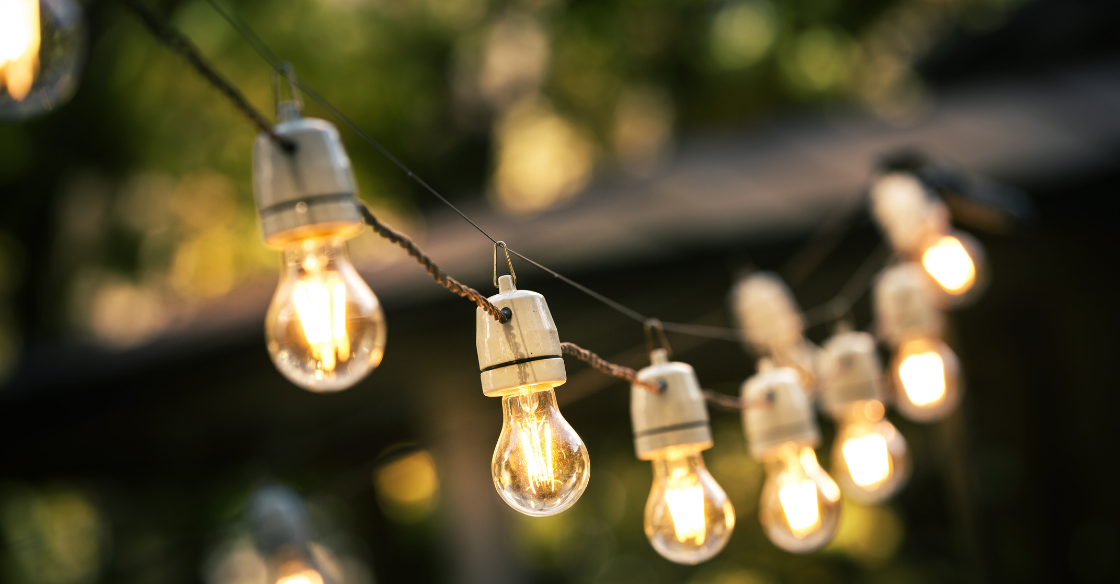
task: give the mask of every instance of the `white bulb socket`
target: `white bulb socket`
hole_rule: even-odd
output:
[[[668,352],[664,349],[656,349],[650,354],[651,364],[637,372],[638,380],[662,387],[662,391],[655,393],[640,385],[631,385],[631,415],[636,453],[639,460],[652,460],[664,457],[669,449],[702,451],[712,447],[713,443],[708,414],[702,391],[693,368],[685,363],[668,361]]]
[[[870,191],[872,214],[878,225],[897,252],[912,259],[916,258],[921,252],[925,243],[933,236],[946,233],[949,229],[949,215],[946,207],[926,186],[917,176],[906,172],[892,172],[877,177],[872,184]]]
[[[268,245],[279,247],[293,241],[321,237],[353,238],[365,226],[357,207],[357,187],[350,161],[335,126],[324,120],[298,117],[298,113],[281,108],[281,122],[274,127],[274,133],[290,141],[294,148],[289,152],[265,133],[259,134],[254,144],[253,159],[253,177],[255,200],[260,217],[263,237]]]
[[[770,272],[757,272],[739,281],[733,291],[733,302],[737,318],[745,340],[758,355],[772,355],[781,352],[788,347],[803,344],[804,325],[798,308],[790,290],[778,275]]]
[[[759,461],[768,461],[785,444],[792,443],[798,446],[818,446],[820,438],[812,403],[802,385],[801,378],[796,370],[786,367],[774,367],[765,359],[760,362],[759,371],[742,385],[742,401],[750,405],[743,413],[743,422],[752,457]]]
[[[886,268],[877,279],[874,289],[874,305],[879,336],[896,347],[908,340],[918,338],[940,338],[943,327],[943,315],[937,304],[938,293],[933,289],[934,284],[921,266],[914,262],[904,262]]]
[[[505,275],[498,278],[499,292],[488,300],[500,310],[508,308],[512,314],[507,322],[501,323],[481,308],[476,309],[476,347],[484,395],[496,397],[519,391],[532,385],[542,388],[560,386],[567,381],[557,329],[544,298],[541,294],[517,289],[511,276]]]
[[[840,331],[826,342],[819,356],[819,362],[821,375],[819,388],[823,409],[836,419],[842,419],[856,403],[872,400],[882,402],[885,398],[882,376],[882,369],[874,337],[868,333],[855,331]]]

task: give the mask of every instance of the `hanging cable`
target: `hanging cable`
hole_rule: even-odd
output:
[[[561,349],[563,354],[570,355],[587,363],[596,369],[611,376],[627,381],[632,384],[641,386],[653,393],[660,393],[663,389],[658,385],[639,380],[636,371],[627,367],[611,363],[592,352],[569,342],[561,342]]]
[[[452,292],[473,302],[501,323],[507,323],[512,315],[509,308],[499,309],[487,300],[483,294],[472,288],[459,282],[454,278],[445,273],[418,247],[406,236],[381,223],[367,205],[359,203],[359,210],[365,222],[378,234],[401,247],[411,256],[416,259],[437,282]]]
[[[286,151],[293,152],[295,147],[294,142],[275,133],[269,120],[249,102],[239,90],[223,78],[206,60],[193,42],[137,0],[122,0],[123,4],[134,12],[155,37],[186,59],[189,64],[204,78],[225,95],[242,114]]]
[[[812,327],[838,319],[850,311],[855,304],[870,287],[875,273],[889,254],[889,248],[882,242],[864,261],[843,286],[838,294],[830,301],[803,312],[803,319],[806,327]]]

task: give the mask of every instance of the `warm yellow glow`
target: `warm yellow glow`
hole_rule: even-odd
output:
[[[339,282],[326,286],[310,277],[296,283],[293,300],[307,342],[311,345],[315,358],[321,362],[322,370],[333,371],[338,361],[344,362],[349,358],[350,344],[346,328],[346,292],[345,285]],[[315,266],[318,261],[311,261],[312,255],[303,264]]]
[[[706,537],[706,528],[703,487],[699,483],[699,477],[687,467],[673,469],[668,478],[668,488],[665,493],[665,498],[673,523],[676,539],[682,543],[690,539],[694,541],[696,546],[703,545]]]
[[[40,46],[40,21],[38,0],[0,0],[0,88],[6,87],[8,93],[13,99],[20,101],[26,97],[30,90],[38,70],[38,54]]]
[[[787,521],[794,534],[800,536],[816,530],[820,523],[817,495],[817,485],[811,480],[807,479],[785,484],[780,487],[778,495]]]
[[[910,355],[904,358],[899,367],[898,373],[907,396],[910,402],[917,406],[931,405],[944,399],[946,392],[945,366],[940,354],[934,351],[929,351]]]
[[[799,454],[799,459],[802,466],[806,473],[816,481],[818,487],[827,500],[831,502],[836,502],[840,500],[841,494],[840,488],[827,472],[820,466],[813,448],[807,446],[802,448]]]
[[[531,490],[535,493],[542,491],[548,492],[554,490],[555,480],[555,472],[553,466],[553,460],[551,428],[546,419],[541,418],[529,419],[520,424],[519,432],[521,443],[521,448],[524,458]]]
[[[859,438],[851,438],[844,442],[842,449],[844,459],[852,479],[856,484],[865,487],[876,485],[886,480],[891,475],[890,460],[886,442],[883,436],[876,434],[870,434]]]
[[[952,294],[961,294],[971,288],[975,281],[976,275],[975,263],[959,239],[952,236],[943,236],[936,243],[925,250],[922,259],[922,263],[927,272],[936,280],[941,287]]]
[[[276,582],[276,584],[323,584],[323,580],[319,572],[312,569],[307,569],[297,573],[281,577]]]

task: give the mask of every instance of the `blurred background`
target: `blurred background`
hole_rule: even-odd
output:
[[[940,162],[1024,190],[1038,211],[1033,225],[1009,224],[966,204],[951,205],[957,225],[975,234],[987,249],[992,283],[979,303],[951,314],[951,342],[961,357],[967,387],[962,409],[946,422],[924,426],[893,418],[914,452],[915,475],[900,497],[878,508],[846,503],[837,541],[820,553],[795,557],[770,545],[755,518],[763,470],[747,456],[738,414],[713,410],[716,445],[705,458],[739,512],[736,533],[721,555],[697,568],[671,564],[652,551],[641,529],[651,467],[633,456],[626,385],[569,360],[569,382],[557,392],[565,416],[586,442],[593,462],[591,484],[576,507],[549,519],[523,517],[499,501],[489,477],[489,460],[501,427],[500,401],[480,394],[472,306],[438,288],[403,252],[366,231],[350,243],[355,263],[386,306],[389,332],[385,361],[367,380],[338,395],[315,395],[289,384],[271,365],[263,338],[263,316],[278,277],[279,254],[261,244],[251,193],[251,126],[179,57],[154,40],[118,2],[85,0],[89,52],[80,85],[70,103],[36,120],[0,128],[0,580],[14,584],[147,583],[261,584],[265,580],[242,518],[249,493],[270,481],[292,485],[309,503],[317,541],[348,582],[741,584],[1115,581],[1120,571],[1120,505],[1107,476],[1117,423],[1116,340],[1116,184],[1120,177],[1120,4],[1101,0],[227,0],[296,72],[490,232],[520,251],[643,313],[674,321],[732,326],[727,291],[745,269],[779,270],[805,309],[830,300],[880,242],[863,206],[868,177],[883,154],[915,147]],[[345,129],[362,196],[384,220],[414,237],[446,271],[484,292],[491,291],[491,244]],[[628,367],[648,364],[640,325],[516,260],[520,287],[545,293],[562,336]],[[205,0],[153,1],[261,109],[271,109],[270,69]],[[669,334],[678,359],[693,364],[704,387],[733,394],[755,368],[740,344]],[[854,308],[859,327],[871,323],[867,297]],[[832,332],[827,324],[807,331],[819,343]],[[834,427],[824,420],[823,463]],[[821,231],[841,216],[847,229]],[[330,118],[312,103],[306,115]]]

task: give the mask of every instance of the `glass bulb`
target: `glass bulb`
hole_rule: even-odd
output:
[[[292,560],[284,563],[278,571],[275,584],[324,584],[324,580],[321,574],[315,569],[303,562]]]
[[[0,0],[0,119],[10,120],[25,119],[56,108],[70,98],[77,84],[77,73],[84,51],[84,30],[81,23],[81,10],[72,0]]]
[[[942,235],[932,238],[932,243],[926,246],[921,257],[922,266],[948,297],[950,304],[957,305],[976,295],[978,285],[984,278],[985,263],[983,249],[975,239],[963,232],[955,232],[947,235]]]
[[[269,352],[279,371],[295,384],[312,391],[321,392],[343,390],[361,380],[380,363],[384,350],[386,327],[380,302],[349,261],[344,241],[336,239],[309,239],[290,244],[283,249],[284,264],[279,286],[273,298],[266,320],[266,336]]]
[[[893,370],[896,389],[896,405],[901,413],[910,419],[921,422],[932,421],[944,418],[955,408],[959,400],[958,363],[955,355],[942,341],[931,339],[917,339],[903,343],[896,354]]]
[[[658,553],[671,561],[682,564],[696,564],[707,560],[719,553],[730,539],[735,523],[734,509],[725,493],[708,471],[699,451],[675,451],[670,448],[665,456],[652,461],[654,477],[652,489],[646,504],[644,516],[644,530],[651,544]]]
[[[768,537],[777,546],[792,553],[808,553],[822,548],[832,540],[839,524],[840,504],[840,491],[838,486],[820,466],[812,447],[799,447],[792,442],[779,448],[776,456],[767,463],[766,479],[762,489],[760,504],[760,521]]]
[[[585,446],[580,438],[559,412],[552,385],[523,387],[520,391],[502,396],[503,428],[494,452],[492,463],[493,480],[499,495],[514,509],[531,516],[548,516],[560,513],[575,503],[585,490],[589,479],[589,457]]]
[[[896,493],[904,484],[909,474],[910,464],[907,444],[904,438],[891,423],[884,418],[884,405],[876,399],[853,403],[849,412],[841,421],[840,428],[834,441],[832,456],[833,473],[845,494],[858,502],[869,504],[881,502]]]

